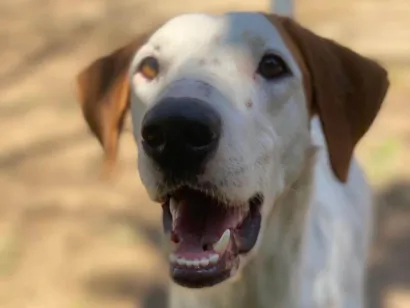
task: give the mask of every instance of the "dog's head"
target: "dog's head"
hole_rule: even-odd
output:
[[[311,117],[317,114],[321,120],[335,177],[342,182],[347,180],[350,161],[355,145],[368,129],[377,113],[388,87],[387,74],[379,65],[329,40],[319,37],[287,18],[257,13],[232,13],[219,16],[200,14],[188,14],[175,17],[152,33],[94,62],[79,75],[79,89],[84,115],[90,127],[104,147],[108,162],[115,159],[118,139],[125,113],[130,106],[134,135],[138,148],[138,163],[141,179],[151,198],[162,204],[164,229],[176,248],[170,255],[171,276],[177,283],[190,287],[211,286],[234,276],[238,269],[258,247],[268,216],[276,200],[302,169],[306,154],[311,144],[309,128]]]

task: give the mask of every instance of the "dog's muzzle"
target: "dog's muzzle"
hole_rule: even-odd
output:
[[[171,277],[177,283],[186,287],[197,288],[211,286],[221,282],[235,274],[239,267],[240,256],[252,250],[257,240],[261,222],[261,214],[260,210],[264,197],[257,192],[242,202],[232,201],[218,187],[218,183],[197,180],[205,174],[207,162],[214,157],[222,140],[223,121],[219,110],[227,105],[227,99],[216,89],[209,84],[200,81],[180,80],[167,87],[154,105],[145,115],[141,124],[142,149],[162,175],[161,183],[159,183],[163,213],[163,227],[173,248],[169,256]]]
[[[170,177],[179,181],[184,181],[201,173],[206,163],[212,156],[217,149],[222,129],[221,117],[214,107],[210,104],[209,99],[213,99],[209,95],[213,90],[209,85],[201,82],[179,81],[170,86],[161,97],[159,101],[146,113],[142,121],[141,132],[143,149],[161,171],[165,178]]]

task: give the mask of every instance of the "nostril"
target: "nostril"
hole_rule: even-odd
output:
[[[183,138],[187,146],[193,149],[198,149],[205,148],[211,145],[213,141],[217,139],[217,135],[210,129],[208,125],[203,125],[199,123],[194,124],[196,125],[191,125],[187,126],[184,130],[184,134]]]
[[[144,142],[149,146],[154,149],[159,149],[165,146],[166,138],[162,128],[158,125],[150,125],[144,127],[141,133]]]

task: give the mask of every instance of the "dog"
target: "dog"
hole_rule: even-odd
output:
[[[364,293],[367,257],[372,231],[372,202],[371,191],[364,173],[353,156],[355,147],[369,129],[380,109],[389,86],[388,73],[381,65],[329,39],[318,36],[288,17],[257,12],[230,12],[219,15],[192,13],[177,16],[111,53],[96,60],[79,73],[77,80],[79,99],[86,122],[104,149],[107,166],[113,166],[117,156],[118,142],[126,113],[130,110],[135,140],[138,150],[138,169],[143,184],[151,199],[162,205],[165,241],[169,250],[170,287],[169,308],[255,307],[260,308],[361,308],[365,306]]]

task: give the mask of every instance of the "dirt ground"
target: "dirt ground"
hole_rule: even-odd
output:
[[[3,201],[0,207],[0,306],[6,308],[85,308],[96,307],[137,308],[142,307],[163,308],[166,297],[167,270],[158,249],[159,236],[158,229],[159,207],[148,201],[136,172],[136,152],[129,132],[122,138],[121,171],[115,180],[106,183],[99,179],[100,149],[85,127],[74,94],[74,77],[78,70],[95,58],[123,44],[158,20],[178,13],[190,11],[266,10],[268,3],[264,1],[208,0],[206,4],[193,0],[115,0],[1,0],[0,5],[0,94],[0,181],[0,197]],[[357,50],[380,59],[389,69],[393,85],[382,113],[356,152],[374,185],[377,211],[377,233],[369,267],[369,308],[410,308],[410,165],[404,162],[410,154],[410,28],[410,2],[406,0],[298,0],[296,18],[318,33],[331,37]]]

